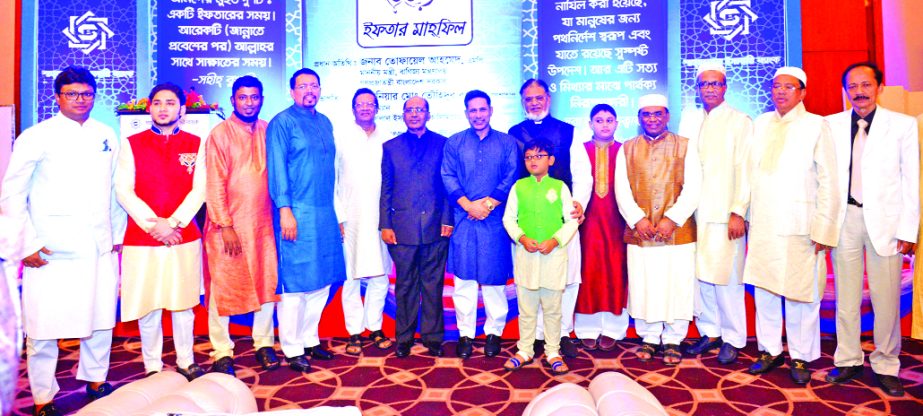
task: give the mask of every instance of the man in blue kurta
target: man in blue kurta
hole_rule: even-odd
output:
[[[453,299],[460,338],[456,348],[457,355],[466,360],[472,353],[472,339],[475,335],[479,284],[482,292],[487,317],[483,329],[487,337],[484,353],[490,358],[500,352],[500,337],[505,326],[508,307],[505,290],[507,281],[512,277],[511,241],[502,224],[502,210],[494,212],[495,208],[504,203],[517,177],[518,161],[518,149],[515,138],[490,128],[492,109],[489,96],[482,91],[472,90],[465,95],[466,115],[471,127],[450,137],[446,143],[442,167],[442,178],[450,201],[456,202],[454,210],[454,232],[451,237],[447,270],[455,276]]]
[[[345,266],[337,217],[334,210],[335,152],[332,124],[326,116],[315,110],[321,92],[319,75],[311,69],[304,68],[297,71],[290,79],[290,93],[295,105],[281,112],[270,121],[267,131],[267,161],[269,190],[273,205],[273,222],[279,258],[279,279],[277,292],[281,294],[281,301],[278,305],[279,335],[282,350],[290,367],[295,371],[308,372],[311,368],[308,358],[331,359],[333,355],[319,346],[318,327],[320,318],[328,297],[331,284],[345,280]]]

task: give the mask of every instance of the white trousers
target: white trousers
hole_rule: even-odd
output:
[[[641,319],[634,319],[636,333],[642,338],[643,342],[657,345],[661,344],[680,344],[686,337],[690,321],[684,320],[675,320],[671,323],[662,322],[647,322]]]
[[[743,348],[746,344],[746,320],[745,285],[736,283],[732,280],[728,285],[717,285],[696,279],[697,288],[695,302],[696,319],[695,323],[697,328],[702,335],[711,338],[720,337],[725,342],[737,348]]]
[[[59,352],[57,339],[43,340],[37,340],[28,337],[26,342],[27,372],[34,403],[39,404],[44,404],[52,401],[59,388],[56,378],[56,370]],[[106,380],[109,368],[110,357],[112,346],[112,329],[94,331],[87,337],[80,339],[80,351],[76,379],[91,382],[102,382]]]
[[[217,308],[217,304],[213,299],[209,302],[208,319],[209,338],[212,345],[210,356],[217,360],[221,358],[234,356],[234,343],[231,338],[229,328],[230,316],[220,316]],[[273,315],[275,302],[268,302],[261,305],[260,309],[254,312],[251,332],[253,341],[254,351],[264,347],[271,347],[275,344],[274,336]]]
[[[580,285],[580,281],[566,285],[562,298],[561,307],[561,337],[569,337],[571,332],[574,331],[574,313]],[[540,305],[538,316],[536,331],[536,339],[540,340],[544,340],[544,314]]]
[[[575,314],[574,331],[578,339],[596,339],[602,335],[616,340],[620,340],[625,338],[629,324],[629,316],[627,309],[623,309],[621,315],[616,315],[610,312],[599,312],[592,314]]]
[[[453,302],[456,314],[456,324],[458,328],[460,337],[474,338],[476,334],[478,297],[478,287],[480,286],[486,314],[486,319],[484,325],[484,334],[501,336],[505,327],[508,310],[508,302],[505,291],[506,285],[479,285],[477,281],[461,279],[456,276],[454,282]]]
[[[861,304],[863,295],[864,269],[868,276],[868,287],[874,314],[873,329],[874,350],[868,358],[875,374],[897,376],[900,369],[901,334],[900,309],[902,255],[880,256],[873,247],[866,228],[863,209],[849,204],[837,248],[833,250],[837,307],[836,319],[837,347],[834,356],[834,364],[841,367],[864,365],[864,353],[860,342],[861,328]]]
[[[162,309],[156,309],[138,319],[138,323],[141,339],[143,360],[146,373],[154,371],[158,372],[163,370],[163,350]],[[194,341],[194,322],[195,316],[192,308],[179,311],[171,311],[171,316],[174,346],[176,353],[176,367],[185,369],[194,363],[194,355],[193,351]]]
[[[345,324],[347,331],[350,335],[359,335],[366,329],[373,331],[382,330],[382,316],[386,298],[390,284],[388,275],[358,279],[347,279],[343,284],[341,296]],[[364,281],[366,289],[364,302],[360,292]]]
[[[812,303],[792,301],[784,298],[784,322],[789,354],[792,359],[798,359],[810,362],[820,357],[820,322],[819,318],[820,300]],[[754,287],[754,295],[756,315],[756,332],[759,351],[767,352],[774,357],[783,352],[782,338],[783,316],[782,297],[758,287]]]
[[[303,355],[306,349],[320,344],[318,332],[320,318],[329,296],[330,284],[323,288],[308,292],[288,293],[283,293],[277,307],[279,323],[279,340],[285,357],[292,358]]]

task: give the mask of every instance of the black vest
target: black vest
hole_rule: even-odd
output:
[[[573,191],[571,168],[570,151],[573,140],[574,127],[569,124],[547,115],[540,124],[530,120],[526,120],[514,126],[509,130],[509,134],[516,138],[519,149],[519,178],[529,176],[523,157],[525,144],[537,138],[543,138],[550,141],[554,146],[555,163],[549,169],[549,176],[562,181],[568,186],[569,190]]]

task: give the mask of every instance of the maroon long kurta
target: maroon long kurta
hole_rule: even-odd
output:
[[[582,252],[582,281],[577,300],[576,313],[589,314],[604,312],[620,314],[627,303],[627,276],[626,247],[622,238],[626,224],[618,211],[614,189],[614,176],[616,157],[621,144],[615,141],[606,149],[598,149],[594,142],[585,142],[585,148],[588,153],[594,178],[594,187],[585,214],[586,218],[580,229]]]

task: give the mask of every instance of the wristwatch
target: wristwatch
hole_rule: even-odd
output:
[[[180,222],[176,219],[173,217],[168,217],[167,220],[168,224],[170,227],[175,229],[180,227]]]
[[[486,205],[489,211],[493,211],[495,207],[491,200],[489,199],[486,200]]]

